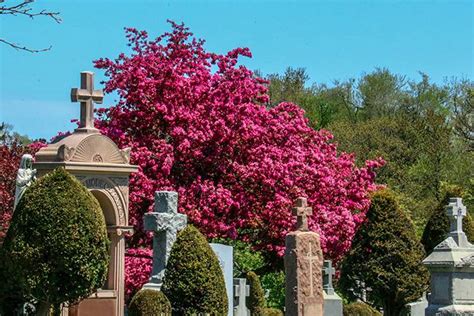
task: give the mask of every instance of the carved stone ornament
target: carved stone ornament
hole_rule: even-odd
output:
[[[458,248],[458,246],[457,244],[452,237],[449,237],[435,247],[435,249],[451,249]]]
[[[124,160],[127,164],[130,162],[130,154],[131,148],[125,148],[121,150],[120,151],[120,152]]]
[[[68,161],[72,158],[75,149],[64,144],[58,148],[58,159],[61,161]]]
[[[455,266],[459,267],[474,267],[474,254],[472,254],[465,257],[461,258],[460,262]]]

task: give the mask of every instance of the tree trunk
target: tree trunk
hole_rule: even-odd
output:
[[[36,314],[38,316],[48,316],[50,315],[50,311],[51,305],[47,302],[41,302],[38,307]]]
[[[384,302],[383,311],[383,315],[386,316],[400,316],[401,313],[403,309],[403,305],[402,307],[398,306],[392,302]]]

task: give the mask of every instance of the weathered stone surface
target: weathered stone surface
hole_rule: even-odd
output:
[[[286,294],[285,302],[286,308],[286,315],[291,316],[323,316],[323,298],[322,275],[323,258],[322,251],[320,247],[320,239],[318,234],[314,232],[297,230],[288,234],[286,238],[285,264],[286,280],[285,288]],[[297,229],[307,229],[306,215],[311,213],[311,209],[306,207],[306,199],[299,197],[294,214],[298,216]]]
[[[228,301],[228,314],[229,316],[233,315],[233,247],[226,245],[214,243],[210,243],[211,247],[218,258],[220,266],[223,272],[226,289]]]
[[[187,215],[177,213],[177,206],[178,196],[177,192],[167,191],[157,191],[155,194],[155,199],[154,212],[145,214],[144,219],[144,229],[148,231],[153,231],[153,266],[151,276],[149,282],[144,285],[144,288],[160,290],[162,285],[166,266],[173,245],[176,240],[178,231],[184,229],[187,224]]]
[[[429,304],[425,312],[426,316],[437,315],[474,315],[474,245],[469,243],[465,234],[462,230],[462,219],[466,214],[466,209],[460,198],[452,198],[446,208],[451,224],[450,232],[445,240],[435,247],[433,251],[423,262],[427,267],[431,274],[431,294],[429,297]]]
[[[250,287],[245,283],[247,282],[246,278],[234,278],[234,311],[233,316],[250,316],[250,311],[246,305],[246,299],[250,294]]]
[[[424,316],[425,314],[425,310],[428,306],[428,301],[426,297],[426,293],[423,294],[423,295],[418,301],[410,303],[406,305],[406,312],[407,316]]]
[[[323,269],[323,286],[324,294],[323,292],[324,302],[324,316],[343,316],[343,307],[342,300],[338,294],[334,291],[332,280],[336,270],[332,266],[332,260],[324,260]]]

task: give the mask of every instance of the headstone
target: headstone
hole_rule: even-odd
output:
[[[322,251],[320,247],[320,239],[317,233],[309,231],[307,216],[312,214],[312,209],[308,207],[306,198],[298,198],[296,202],[296,206],[293,210],[293,215],[297,216],[297,224],[296,231],[291,232],[286,236],[285,265],[286,278],[285,287],[286,296],[285,297],[286,315],[291,316],[323,316],[323,303],[322,270],[323,260]]]
[[[418,300],[414,302],[407,304],[405,308],[406,310],[406,316],[424,316],[425,314],[425,310],[428,306],[428,301],[426,297],[426,293],[423,293],[423,296]]]
[[[145,214],[144,219],[144,228],[148,231],[153,231],[153,266],[150,280],[142,287],[149,289],[160,290],[162,285],[166,266],[172,247],[177,237],[177,232],[185,228],[187,223],[187,215],[177,213],[178,196],[177,192],[165,191],[157,191],[155,194],[154,212]]]
[[[461,198],[451,198],[446,208],[451,223],[450,231],[447,238],[433,249],[433,251],[423,262],[431,273],[431,293],[428,300],[429,304],[425,311],[425,315],[429,316],[434,315],[474,315],[474,245],[469,243],[465,234],[462,229],[462,219],[466,214],[466,208],[463,204]]]
[[[233,315],[233,247],[226,245],[214,243],[210,243],[210,245],[213,250],[218,258],[220,265],[224,275],[226,290],[228,301],[228,314],[229,316]]]
[[[332,266],[332,260],[324,260],[323,269],[323,286],[324,294],[324,316],[343,316],[343,307],[342,300],[338,294],[335,291],[333,287],[333,275],[335,274],[335,270]]]
[[[246,299],[250,294],[250,287],[245,283],[247,282],[246,278],[234,278],[234,309],[233,316],[250,316],[250,311],[246,305]]]

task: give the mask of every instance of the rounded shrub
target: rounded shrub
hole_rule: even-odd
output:
[[[343,260],[341,268],[341,276],[338,285],[344,296],[351,300],[361,299],[366,295],[366,301],[372,306],[384,309],[384,315],[398,316],[407,303],[417,300],[427,288],[428,280],[428,272],[421,263],[425,256],[423,248],[416,236],[414,226],[408,217],[399,207],[395,197],[389,190],[382,190],[372,194],[371,205],[366,215],[366,220],[357,231],[350,251]]]
[[[258,275],[251,271],[247,273],[247,282],[249,286],[250,290],[249,296],[246,301],[247,303],[247,307],[250,311],[252,315],[257,312],[257,309],[261,309],[265,307],[265,294],[260,281]]]
[[[165,273],[162,289],[163,293],[168,297],[172,305],[173,315],[190,315],[197,314],[226,315],[228,311],[228,305],[224,277],[217,257],[207,242],[206,239],[194,226],[189,225],[177,235],[177,239],[172,248]]]
[[[172,310],[171,305],[168,299],[163,292],[149,289],[142,289],[135,294],[132,299],[129,305],[128,314],[130,316],[167,316],[171,315]]]
[[[362,302],[354,302],[343,306],[343,316],[382,316],[382,314],[368,305]]]
[[[451,186],[447,188],[443,199],[433,211],[424,229],[421,241],[427,254],[430,254],[436,246],[444,240],[449,232],[450,226],[449,218],[446,212],[445,208],[448,204],[450,198],[457,197],[464,197],[464,191],[459,186]],[[463,230],[470,242],[474,242],[474,221],[468,213],[463,219]]]
[[[107,232],[104,218],[98,202],[90,192],[74,177],[62,168],[58,168],[36,181],[26,190],[15,211],[1,251],[0,264],[0,296],[8,301],[12,297],[25,301],[30,300],[42,302],[38,310],[48,311],[51,305],[56,306],[62,303],[74,303],[89,296],[105,283],[109,260]]]

